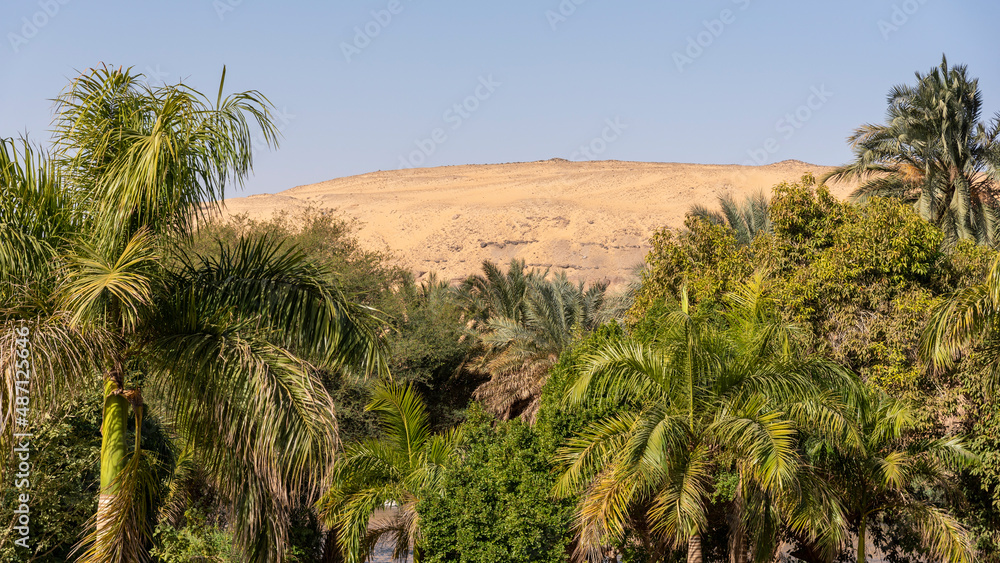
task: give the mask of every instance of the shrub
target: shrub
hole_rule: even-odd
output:
[[[418,505],[423,535],[421,546],[422,560],[429,563],[477,563],[568,562],[567,549],[570,543],[571,502],[553,500],[550,495],[555,479],[550,462],[551,452],[544,448],[536,431],[520,420],[498,423],[476,406],[465,424],[465,441],[460,462],[446,476],[443,494],[429,496]]]

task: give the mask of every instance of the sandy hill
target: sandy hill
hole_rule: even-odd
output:
[[[819,177],[831,168],[791,160],[760,167],[607,161],[601,162],[572,162],[559,159],[539,162],[490,165],[468,165],[371,173],[292,188],[283,192],[230,199],[226,201],[227,214],[247,214],[252,218],[266,218],[278,210],[295,211],[309,206],[332,209],[361,221],[359,239],[374,248],[388,248],[403,265],[413,270],[418,278],[435,271],[441,278],[455,280],[478,271],[484,258],[506,264],[513,257],[524,258],[530,266],[566,271],[571,278],[590,280],[606,279],[615,284],[628,278],[630,270],[645,258],[648,237],[661,226],[682,227],[685,214],[694,203],[716,208],[717,196],[728,192],[737,197],[762,189],[769,194],[772,186],[783,181],[795,181],[808,171]],[[833,185],[833,193],[844,198],[851,186]]]

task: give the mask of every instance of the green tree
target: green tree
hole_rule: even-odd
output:
[[[685,220],[685,229],[679,232],[664,228],[654,233],[650,239],[651,248],[646,258],[646,267],[642,272],[642,284],[635,296],[633,305],[626,317],[627,322],[634,323],[643,317],[648,310],[655,309],[666,301],[675,301],[680,297],[681,287],[685,288],[695,302],[718,301],[754,271],[751,262],[752,251],[750,247],[739,245],[734,231],[728,227],[694,215],[689,215]]]
[[[731,194],[724,194],[718,197],[720,211],[713,211],[699,204],[692,207],[689,214],[715,224],[728,226],[734,231],[738,244],[748,247],[759,234],[770,233],[773,229],[770,218],[768,197],[762,192],[757,192],[746,197],[742,203],[736,201]]]
[[[995,178],[1000,152],[996,139],[1000,131],[1000,120],[988,125],[981,122],[983,103],[977,80],[969,78],[965,65],[950,66],[944,56],[940,66],[925,74],[917,73],[917,85],[897,85],[889,93],[886,123],[863,125],[849,138],[855,154],[854,161],[834,171],[827,178],[860,180],[861,184],[853,194],[854,199],[863,201],[872,196],[893,197],[914,205],[922,217],[941,228],[949,241],[968,239],[991,245],[998,243],[998,188]]]
[[[62,412],[55,412],[41,417],[33,415],[31,454],[32,472],[30,511],[31,544],[35,551],[29,554],[13,542],[21,536],[10,526],[5,526],[0,533],[0,561],[7,563],[60,563],[69,560],[73,545],[78,541],[80,532],[96,510],[96,497],[98,490],[98,465],[100,449],[100,413],[97,389],[96,384],[88,400],[67,404]],[[18,494],[26,491],[5,485],[3,499],[4,505],[0,510],[0,521],[7,523],[14,521]],[[12,476],[7,483],[15,482]],[[72,479],[63,478],[72,474]]]
[[[917,531],[924,548],[937,558],[954,563],[974,561],[974,555],[968,534],[959,521],[942,506],[949,501],[953,503],[958,493],[957,471],[974,465],[977,458],[967,450],[963,439],[955,436],[937,439],[916,439],[910,435],[916,427],[915,411],[906,403],[873,390],[859,403],[854,423],[862,440],[859,448],[840,445],[820,440],[810,445],[816,456],[816,462],[840,491],[846,515],[857,528],[857,563],[867,562],[867,550],[870,530],[886,519],[910,526]]]
[[[476,390],[474,396],[482,400],[490,411],[504,418],[522,415],[532,421],[537,410],[542,389],[549,370],[575,339],[596,327],[604,301],[607,283],[596,283],[585,289],[583,283],[572,284],[563,272],[552,280],[534,276],[530,279],[523,301],[523,312],[520,318],[496,315],[487,319],[482,338],[487,349],[483,359],[491,378]]]
[[[458,461],[447,472],[440,490],[426,496],[417,507],[421,517],[424,563],[564,563],[568,561],[571,536],[572,502],[567,500],[553,500],[549,495],[556,478],[552,470],[552,450],[546,446],[536,430],[522,420],[498,421],[475,405],[462,429],[463,441]]]
[[[412,387],[383,381],[375,387],[368,409],[377,413],[381,420],[382,433],[379,437],[349,444],[335,465],[332,475],[332,485],[317,504],[322,519],[337,533],[338,543],[348,563],[366,561],[383,535],[393,538],[393,558],[405,558],[412,548],[415,562],[424,561],[421,545],[421,518],[416,506],[425,495],[437,492],[441,487],[446,468],[462,436],[456,430],[437,435],[432,433],[425,405]]]
[[[758,284],[731,296],[727,328],[718,328],[709,317],[691,307],[683,290],[680,306],[659,321],[663,328],[654,343],[629,340],[613,343],[592,355],[565,397],[570,403],[623,404],[624,408],[591,424],[560,451],[563,473],[556,492],[582,494],[577,514],[580,548],[598,556],[602,545],[623,540],[635,517],[641,518],[652,532],[679,548],[686,547],[690,563],[702,562],[702,536],[708,529],[708,511],[716,478],[721,471],[734,470],[745,502],[734,535],[746,534],[755,561],[770,561],[777,548],[777,531],[783,522],[797,532],[835,544],[842,528],[838,512],[820,484],[799,471],[798,427],[807,423],[835,435],[847,432],[846,420],[839,415],[826,388],[851,388],[855,384],[843,371],[826,361],[797,353],[793,328],[776,322]]]
[[[147,401],[176,434],[180,449],[190,449],[231,505],[236,540],[247,561],[279,561],[285,552],[289,515],[302,495],[316,489],[332,459],[336,437],[332,406],[314,366],[358,365],[362,370],[384,365],[367,313],[345,300],[325,274],[296,251],[271,238],[222,243],[216,257],[182,252],[174,241],[184,238],[230,184],[240,184],[252,169],[253,125],[273,144],[276,133],[265,98],[254,91],[223,97],[223,82],[214,103],[184,84],[151,88],[131,71],[100,68],[79,76],[58,100],[56,123],[59,168],[61,201],[42,210],[72,217],[65,236],[50,232],[43,235],[64,245],[52,256],[45,288],[52,288],[42,302],[23,292],[6,302],[4,334],[23,321],[38,335],[46,334],[40,314],[57,318],[50,333],[61,329],[62,339],[39,338],[32,343],[41,358],[67,358],[48,372],[67,382],[82,383],[81,377],[99,372],[104,378],[100,497],[95,531],[83,558],[90,561],[146,561],[154,485],[150,472],[155,462],[142,449],[141,423]],[[12,260],[13,277],[29,278],[22,268],[37,247],[16,241],[3,247],[27,248],[19,260]],[[129,410],[136,421],[132,449],[127,442]],[[98,335],[100,346],[82,346],[88,335]]]
[[[473,367],[472,359],[483,350],[478,334],[467,327],[468,319],[458,292],[446,282],[432,277],[417,285],[410,283],[399,288],[395,295],[401,303],[401,310],[394,315],[397,331],[387,336],[390,352],[390,366],[394,379],[413,383],[427,402],[428,413],[435,428],[451,427],[461,422],[475,389],[484,381],[485,376]]]

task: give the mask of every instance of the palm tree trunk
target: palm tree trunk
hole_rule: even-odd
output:
[[[100,488],[97,521],[98,535],[105,526],[108,509],[115,494],[114,480],[120,473],[124,467],[124,461],[127,449],[126,439],[127,421],[129,403],[120,393],[120,384],[115,377],[109,377],[105,379],[102,433]]]
[[[694,534],[689,538],[688,542],[687,563],[703,563],[702,544],[702,540],[700,534]]]
[[[745,502],[743,496],[742,485],[745,480],[742,467],[739,471],[739,479],[737,482],[736,493],[730,509],[728,513],[729,535],[729,563],[744,563],[746,560],[746,528],[744,524]]]
[[[858,536],[857,563],[866,563],[866,518],[863,514],[859,523]]]
[[[322,563],[343,563],[344,559],[341,552],[335,529],[330,529],[327,533],[323,552]]]

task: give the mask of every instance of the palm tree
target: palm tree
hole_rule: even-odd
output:
[[[762,192],[757,192],[746,197],[743,203],[739,203],[728,193],[718,197],[721,212],[713,211],[702,205],[696,205],[691,208],[690,214],[718,225],[727,225],[734,231],[738,244],[742,246],[749,246],[759,234],[769,233],[773,230],[769,216],[770,205],[767,196]]]
[[[14,360],[16,329],[29,328],[33,367],[31,386],[32,413],[38,417],[54,410],[64,399],[87,381],[87,375],[93,372],[109,336],[103,331],[69,326],[67,312],[57,306],[57,273],[62,262],[61,256],[72,244],[84,217],[69,191],[64,189],[54,164],[26,140],[0,139],[0,363],[3,380],[0,386],[0,404],[4,405],[0,422],[0,446],[10,452],[15,432],[25,431],[24,420],[19,421],[13,408],[17,395],[17,374]],[[7,463],[1,463],[0,476],[6,478]]]
[[[861,448],[845,448],[819,440],[810,446],[817,454],[818,465],[826,472],[829,480],[837,483],[847,517],[857,526],[857,563],[867,562],[867,541],[869,528],[876,525],[883,514],[892,513],[896,519],[906,518],[914,525],[927,549],[942,561],[961,563],[973,561],[973,552],[969,536],[959,522],[941,506],[927,498],[928,490],[934,494],[957,495],[956,470],[971,466],[977,458],[966,449],[961,437],[924,440],[906,439],[915,426],[915,413],[907,403],[870,390],[858,405],[855,424],[862,439]]]
[[[596,421],[559,451],[563,473],[556,490],[557,494],[581,494],[576,523],[580,549],[595,557],[603,543],[623,541],[634,518],[677,548],[686,547],[689,563],[702,562],[701,538],[707,527],[711,492],[716,472],[733,470],[738,476],[741,504],[739,522],[730,527],[734,553],[752,552],[755,561],[768,561],[775,556],[778,532],[782,523],[798,533],[829,543],[840,542],[843,525],[836,506],[819,482],[801,473],[798,428],[807,423],[832,435],[841,435],[849,428],[826,386],[852,388],[855,380],[830,363],[798,353],[794,328],[775,323],[758,284],[750,284],[737,295],[731,297],[727,331],[719,328],[690,305],[683,290],[679,307],[663,319],[663,335],[655,342],[642,342],[629,338],[611,344],[585,360],[581,373],[565,396],[569,404],[585,402],[613,406],[615,413]]]
[[[145,561],[152,485],[143,469],[152,463],[141,449],[140,422],[150,398],[153,411],[176,434],[180,449],[189,450],[232,506],[232,528],[247,561],[280,561],[284,556],[289,516],[299,499],[316,493],[337,443],[332,403],[317,374],[317,366],[335,369],[348,364],[364,371],[385,368],[369,312],[349,303],[330,282],[333,275],[308,262],[300,252],[270,238],[221,242],[212,256],[187,253],[181,244],[198,220],[223,198],[226,184],[241,184],[252,168],[252,126],[256,125],[271,144],[276,134],[266,99],[254,91],[223,97],[225,71],[215,103],[182,84],[151,89],[132,71],[100,68],[81,75],[59,99],[56,123],[59,170],[69,212],[80,218],[70,246],[60,250],[53,273],[53,306],[67,332],[104,335],[92,372],[103,375],[105,396],[101,464],[101,494],[95,528],[84,561]],[[129,454],[127,424],[130,409],[137,422],[133,448]],[[14,307],[23,315],[37,305],[20,298]],[[54,373],[81,378],[66,366]],[[42,355],[70,356],[51,347]]]
[[[969,239],[981,244],[998,243],[998,179],[1000,118],[987,127],[980,121],[983,103],[977,80],[969,78],[965,65],[950,66],[943,56],[941,65],[925,75],[917,73],[917,86],[897,85],[889,92],[886,124],[867,124],[857,129],[849,139],[855,154],[855,160],[831,173],[823,179],[845,179],[862,181],[851,197],[860,201],[876,196],[898,198],[913,204],[922,217],[943,229],[948,240]]]
[[[317,504],[321,518],[338,534],[338,542],[348,563],[358,563],[366,560],[384,535],[394,539],[393,559],[405,559],[412,549],[415,563],[420,561],[420,553],[415,548],[420,538],[420,522],[416,507],[422,493],[441,489],[445,469],[461,438],[457,429],[438,435],[431,434],[429,419],[423,402],[411,386],[382,381],[374,390],[372,399],[366,408],[381,415],[381,437],[348,445],[334,467],[331,487]],[[390,507],[389,514],[378,521],[375,514]]]
[[[524,299],[532,280],[538,277],[546,277],[533,270],[528,270],[523,260],[512,259],[506,272],[493,262],[486,260],[482,263],[483,274],[470,276],[459,286],[459,294],[474,321],[481,324],[494,317],[505,317],[519,322],[523,319],[525,312]]]
[[[584,290],[584,283],[572,284],[563,272],[552,280],[537,277],[531,278],[523,302],[523,316],[519,319],[500,315],[489,318],[486,324],[483,339],[487,349],[482,361],[492,378],[475,391],[474,396],[484,401],[488,409],[505,419],[521,415],[531,420],[537,411],[542,390],[549,370],[577,337],[596,328],[604,302],[607,283],[597,283]]]
[[[986,277],[982,282],[960,290],[940,303],[934,310],[921,339],[921,354],[924,360],[939,368],[951,368],[966,353],[977,347],[981,349],[991,382],[986,388],[1000,389],[1000,310],[1000,258],[996,258]]]

